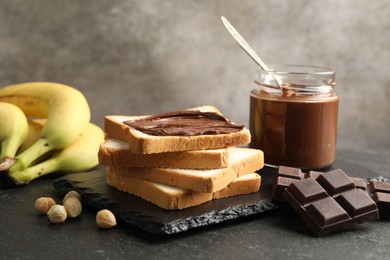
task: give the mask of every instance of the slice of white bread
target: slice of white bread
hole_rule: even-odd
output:
[[[221,198],[234,196],[239,195],[247,194],[259,191],[260,187],[261,179],[260,175],[256,173],[251,173],[237,178],[231,182],[228,186],[221,190],[213,193],[213,199],[217,199]]]
[[[198,150],[209,149],[216,149],[247,144],[250,142],[250,133],[248,129],[244,128],[235,133],[225,134],[205,135],[183,136],[157,136],[149,135],[130,127],[123,123],[124,121],[144,118],[148,116],[121,116],[109,115],[105,117],[104,128],[106,135],[110,138],[115,138],[127,142],[131,151],[135,153],[148,154],[155,153]],[[189,110],[198,110],[202,112],[213,112],[221,114],[214,106],[203,106]]]
[[[213,199],[246,194],[259,191],[261,179],[258,174],[254,173],[235,179],[224,189],[215,193],[202,193],[181,188],[171,186],[152,181],[144,180],[137,178],[117,174],[112,168],[107,167],[106,175],[107,183],[119,190],[127,192],[150,202],[164,209],[171,210],[182,209],[202,204]]]
[[[233,148],[229,148],[229,159],[227,168],[202,170],[190,169],[168,168],[158,168],[124,167],[108,166],[109,169],[119,175],[154,181],[172,186],[178,187],[205,193],[209,193],[218,191],[224,188],[236,178],[256,171],[260,169],[264,166],[263,157],[263,152],[256,149],[231,147]]]
[[[172,168],[195,169],[211,169],[226,168],[228,163],[229,153],[227,148],[217,149],[176,152],[157,153],[151,154],[139,154],[131,152],[126,142],[111,138],[105,141],[100,147],[98,155],[99,163],[106,166],[125,167],[149,167]]]

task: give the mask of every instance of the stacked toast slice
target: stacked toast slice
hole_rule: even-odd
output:
[[[197,108],[150,116],[105,116],[105,124],[106,140],[101,146],[99,152],[99,163],[106,166],[106,175],[107,183],[116,188],[147,200],[162,208],[169,210],[182,209],[198,205],[214,199],[256,192],[260,189],[260,176],[255,172],[263,167],[263,154],[261,150],[237,147],[249,143],[250,139],[250,133],[244,126],[240,126],[225,118],[214,106],[204,106]]]

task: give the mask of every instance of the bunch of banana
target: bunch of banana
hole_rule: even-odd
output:
[[[97,126],[90,123],[90,110],[87,101],[82,93],[72,87],[57,83],[47,82],[32,82],[12,85],[0,89],[0,104],[6,104],[22,111],[22,116],[17,116],[16,112],[11,113],[11,109],[4,109],[7,120],[1,118],[2,114],[0,108],[0,141],[4,139],[1,144],[2,151],[0,161],[1,180],[6,183],[13,183],[18,185],[27,183],[40,176],[57,171],[83,171],[93,168],[98,164],[97,153],[100,145],[104,140],[103,131]],[[18,126],[6,131],[8,125]],[[12,135],[16,141],[7,141]]]

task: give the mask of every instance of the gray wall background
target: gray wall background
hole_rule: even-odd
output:
[[[268,64],[302,64],[334,67],[337,72],[337,92],[340,97],[338,147],[360,149],[375,147],[390,147],[390,2],[386,0],[308,0],[282,1],[260,0],[255,1],[211,0],[192,1],[170,0],[86,1],[40,0],[28,1],[16,0],[10,1],[0,0],[0,86],[26,81],[53,81],[71,85],[83,91],[91,105],[93,121],[102,127],[104,115],[111,114],[138,115],[156,113],[208,104],[217,106],[225,115],[240,123],[248,123],[249,111],[249,92],[254,86],[253,80],[256,74],[256,65],[240,48],[225,30],[220,21],[220,15],[226,16]]]

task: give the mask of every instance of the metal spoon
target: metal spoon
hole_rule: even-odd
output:
[[[224,16],[221,16],[221,20],[224,25],[233,38],[235,39],[242,48],[243,50],[247,52],[252,59],[265,71],[271,75],[275,80],[280,88],[282,88],[282,83],[280,80],[267,66],[255,52],[246,41],[240,34],[230,23]]]

